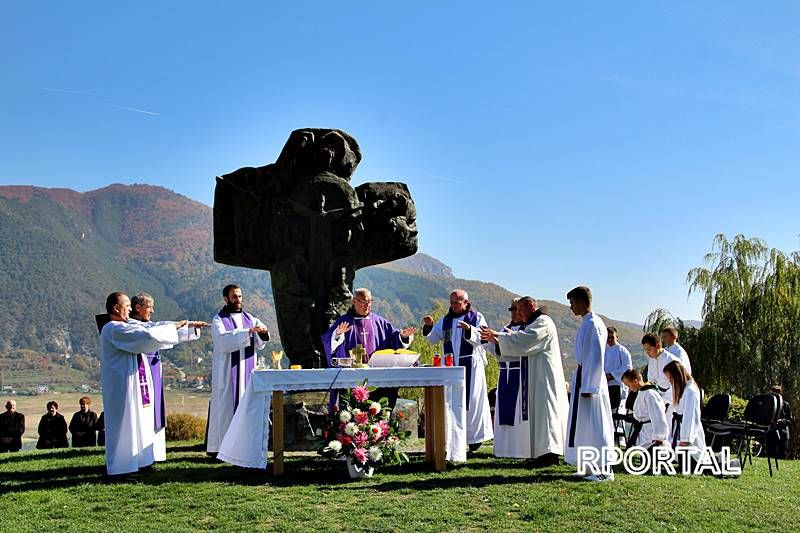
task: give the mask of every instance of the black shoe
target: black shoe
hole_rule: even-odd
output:
[[[106,474],[103,479],[108,483],[141,483],[141,475],[137,472],[132,473],[111,475]]]
[[[556,454],[552,453],[547,453],[533,459],[532,466],[534,468],[540,468],[552,466],[560,464],[560,456]]]
[[[468,445],[470,453],[471,452],[475,452],[480,449],[480,447],[484,444],[482,443],[473,443]]]

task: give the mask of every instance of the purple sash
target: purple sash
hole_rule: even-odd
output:
[[[166,419],[164,395],[163,394],[163,385],[161,359],[158,351],[146,354],[150,367],[153,386],[153,401],[155,409],[154,411],[155,431],[157,432],[164,428]]]
[[[139,385],[142,402],[142,406],[150,406],[150,394],[149,385],[147,380],[146,369],[144,359],[142,354],[137,354],[138,368],[138,375]]]
[[[458,365],[465,368],[466,408],[469,411],[472,385],[472,361],[473,347],[465,338],[462,331],[460,347],[458,357]],[[450,312],[443,319],[443,347],[445,354],[449,353],[453,353],[452,336],[453,319],[459,317]],[[477,327],[478,320],[476,311],[470,310],[462,316],[462,320],[474,327]]]
[[[517,398],[520,385],[520,362],[500,362],[500,368],[497,391],[497,397],[499,410],[498,415],[498,422],[500,425],[515,426],[515,417]]]
[[[234,413],[238,407],[239,401],[239,365],[242,364],[240,349],[231,353],[231,374],[233,395]],[[245,369],[245,389],[248,384],[255,365],[255,359],[254,340],[252,334],[250,336],[251,342],[245,349],[244,361]],[[219,312],[219,316],[224,326],[226,331],[232,331],[238,329],[230,313],[223,310]],[[248,313],[243,311],[241,314],[242,320],[242,328],[249,329],[253,327],[253,317]]]

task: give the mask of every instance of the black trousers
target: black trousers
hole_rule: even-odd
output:
[[[618,385],[608,385],[609,397],[612,411],[616,410],[619,406],[621,401],[621,387]]]

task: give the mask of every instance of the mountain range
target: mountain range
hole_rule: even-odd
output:
[[[236,283],[244,289],[246,308],[263,319],[274,333],[277,329],[269,273],[221,265],[213,261],[212,208],[161,187],[142,184],[127,185],[115,184],[88,192],[30,186],[0,186],[0,295],[0,359],[20,350],[72,357],[74,361],[96,359],[98,346],[94,315],[102,312],[106,295],[117,289],[132,294],[143,290],[155,296],[155,320],[185,318],[209,320],[222,304],[221,288],[228,283]],[[399,326],[419,324],[421,317],[446,301],[453,287],[468,290],[471,302],[495,328],[508,322],[507,306],[515,294],[494,283],[456,278],[451,267],[421,252],[411,257],[358,271],[355,284],[371,288],[375,299],[374,310]],[[571,366],[571,343],[580,322],[559,302],[543,301],[558,326],[567,367]],[[167,358],[180,367],[196,364],[200,357],[200,370],[209,364],[210,337],[168,352]],[[643,361],[639,343],[641,326],[607,318],[607,324],[616,326],[639,364]]]

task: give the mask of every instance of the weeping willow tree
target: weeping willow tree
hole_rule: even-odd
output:
[[[788,254],[768,247],[764,240],[737,235],[731,240],[720,234],[714,238],[712,251],[705,256],[705,265],[691,270],[686,277],[690,295],[698,292],[703,295],[702,317],[704,322],[699,329],[687,328],[677,319],[682,344],[690,354],[694,375],[706,390],[712,392],[730,392],[746,398],[763,392],[773,383],[783,384],[786,398],[796,406],[800,401],[800,252]],[[651,313],[653,323],[666,319],[666,313]]]

